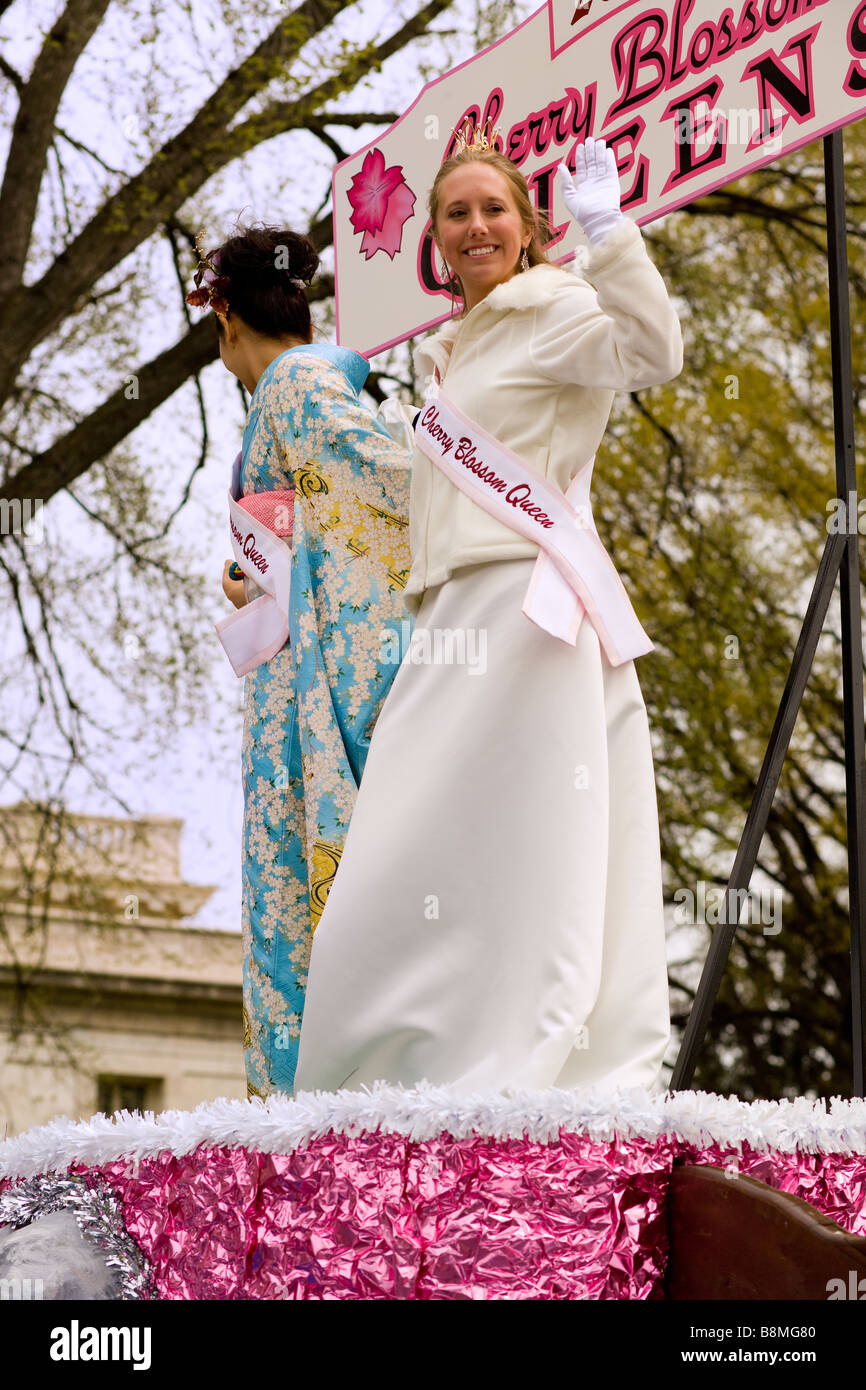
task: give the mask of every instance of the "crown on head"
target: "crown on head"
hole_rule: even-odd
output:
[[[457,136],[453,153],[458,153],[466,150],[485,149],[495,149],[495,139],[501,134],[499,127],[494,128],[489,137],[485,132],[489,130],[492,121],[487,121],[480,131],[475,131],[467,117],[459,131],[455,128]],[[467,141],[464,131],[468,128],[472,130],[472,138]]]

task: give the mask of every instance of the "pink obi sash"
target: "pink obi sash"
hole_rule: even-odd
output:
[[[624,586],[595,529],[588,488],[594,456],[572,479],[565,494],[505,445],[475,423],[442,393],[437,369],[414,428],[417,445],[453,483],[499,521],[541,547],[522,608],[527,617],[553,635],[574,646],[584,612],[588,614],[611,665],[617,666],[655,648],[638,620]]]
[[[263,593],[214,625],[236,675],[242,677],[272,657],[285,645],[289,635],[288,606],[289,602],[294,498],[294,490],[279,491],[275,490],[235,498],[229,490],[230,531],[235,562]]]

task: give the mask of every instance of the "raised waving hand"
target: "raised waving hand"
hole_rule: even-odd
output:
[[[574,181],[564,161],[558,165],[563,200],[568,211],[593,244],[604,240],[613,227],[624,219],[620,208],[621,190],[615,158],[612,150],[606,146],[604,140],[587,137],[586,141],[577,147],[575,155],[576,166]]]

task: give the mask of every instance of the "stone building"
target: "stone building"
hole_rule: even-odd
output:
[[[180,857],[182,820],[164,815],[135,819],[65,814],[60,818],[24,804],[0,808],[0,1139],[63,1115],[82,1120],[100,1111],[186,1109],[217,1097],[246,1097],[242,1045],[242,949],[240,933],[183,925],[209,898],[215,889],[182,880]]]

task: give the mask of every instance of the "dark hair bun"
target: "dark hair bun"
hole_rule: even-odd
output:
[[[299,280],[308,285],[318,270],[320,258],[310,239],[291,230],[263,224],[244,227],[239,224],[236,234],[227,239],[219,248],[218,262],[220,274],[226,276],[230,283],[226,295],[230,312],[234,312],[253,330],[267,337],[297,336],[306,339],[311,335],[309,308],[304,292],[293,282]]]
[[[305,284],[309,284],[317,272],[320,262],[320,257],[307,237],[290,231],[282,232],[277,247],[284,248],[281,259],[289,262],[285,268],[288,274],[292,277],[301,279]],[[281,255],[278,250],[275,257]]]

